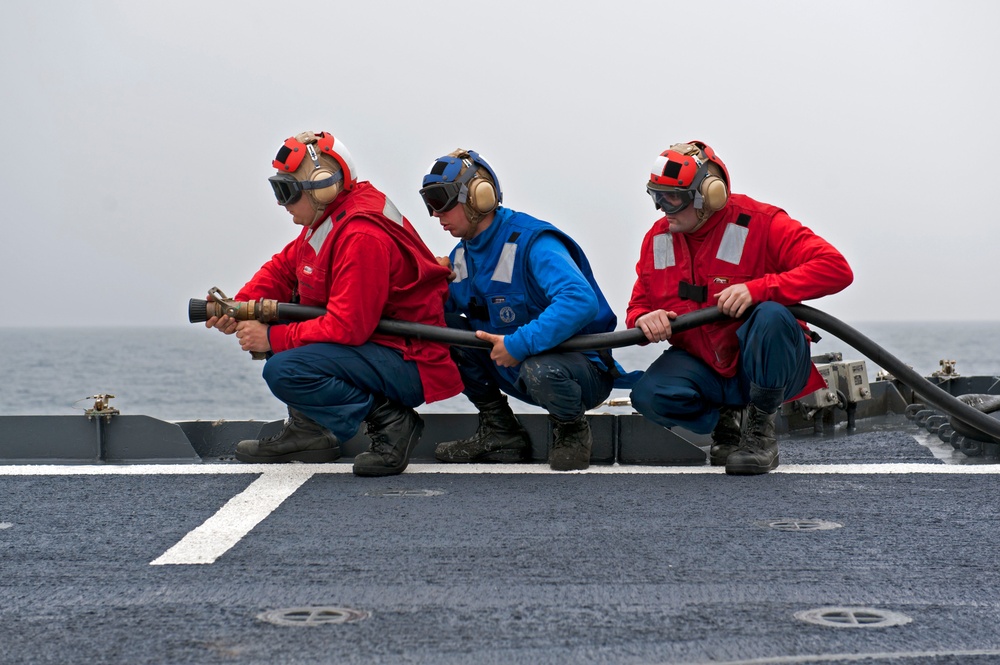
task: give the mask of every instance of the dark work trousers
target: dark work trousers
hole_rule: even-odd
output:
[[[352,438],[373,406],[373,395],[383,395],[391,401],[413,408],[424,402],[423,389],[416,363],[404,360],[401,352],[378,344],[368,343],[358,346],[323,343],[314,343],[277,353],[267,360],[263,370],[263,376],[272,393],[280,400],[328,429],[342,442]]]
[[[558,353],[545,353],[527,358],[519,366],[518,379],[512,383],[498,372],[496,363],[489,356],[490,350],[470,347],[451,346],[451,354],[461,374],[465,388],[462,392],[475,404],[480,405],[499,400],[503,392],[524,402],[545,408],[556,421],[567,422],[575,420],[586,411],[602,403],[610,395],[614,378],[580,352]],[[470,329],[464,318],[449,315],[447,319],[449,327]]]
[[[722,377],[703,361],[678,348],[671,347],[653,362],[633,388],[631,395],[633,407],[649,419],[665,427],[679,426],[700,434],[711,433],[718,421],[718,409],[725,405],[742,408],[753,400],[757,406],[769,411],[778,408],[783,398],[795,397],[806,385],[812,367],[808,342],[804,330],[786,307],[772,302],[765,302],[757,305],[737,332],[740,350],[737,374],[731,378]],[[770,404],[757,404],[761,396],[766,396]]]

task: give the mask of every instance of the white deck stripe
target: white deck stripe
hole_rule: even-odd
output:
[[[0,466],[0,476],[29,476],[124,475],[276,475],[351,474],[353,469],[350,463],[300,464],[278,465],[232,464],[90,465],[18,465]],[[407,468],[405,474],[450,474],[457,475],[502,474],[518,475],[533,474],[677,475],[724,474],[724,467],[690,466],[596,465],[584,471],[553,471],[545,464],[540,462],[535,464],[452,464],[412,463]],[[909,474],[952,475],[1000,475],[1000,464],[879,463],[875,464],[835,464],[781,465],[770,474],[868,475]]]
[[[196,564],[210,564],[234,546],[315,473],[296,464],[279,472],[265,472],[242,492],[232,498],[211,517],[159,557],[149,565]]]

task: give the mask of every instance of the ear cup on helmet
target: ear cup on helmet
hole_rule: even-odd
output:
[[[469,185],[467,203],[477,212],[481,214],[486,214],[492,211],[497,207],[498,203],[496,191],[492,183],[488,180],[484,179],[477,175]]]
[[[721,177],[714,175],[707,175],[702,183],[699,190],[705,202],[705,206],[713,211],[721,210],[725,205],[728,199],[728,192],[725,182]]]
[[[313,199],[317,204],[326,205],[333,201],[341,193],[343,186],[343,179],[340,179],[331,186],[319,189],[308,190]],[[310,175],[310,182],[318,182],[336,175],[328,169],[322,168],[313,171]]]

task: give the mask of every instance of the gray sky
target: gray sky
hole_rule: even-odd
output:
[[[582,243],[619,318],[623,320],[642,237],[657,216],[643,188],[655,157],[672,143],[699,138],[714,147],[728,166],[735,191],[775,204],[836,245],[850,261],[857,279],[844,293],[810,303],[849,323],[876,320],[999,320],[995,297],[998,221],[991,197],[1000,172],[998,116],[1000,3],[987,1],[689,2],[486,2],[190,1],[148,2],[5,0],[0,11],[0,135],[6,156],[0,165],[0,200],[5,238],[0,248],[0,282],[7,286],[2,326],[79,325],[186,325],[186,302],[216,285],[231,295],[298,230],[270,194],[270,161],[285,137],[306,129],[331,131],[350,148],[361,174],[394,200],[436,254],[446,254],[454,241],[427,217],[416,190],[433,159],[458,147],[477,149],[501,178],[507,206],[556,223]]]

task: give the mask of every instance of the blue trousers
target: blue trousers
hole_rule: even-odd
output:
[[[757,305],[737,332],[740,350],[737,374],[732,377],[722,377],[703,361],[678,348],[671,347],[653,362],[633,388],[631,395],[633,407],[649,419],[665,427],[681,426],[695,433],[706,434],[714,429],[718,421],[718,409],[722,406],[744,407],[751,401],[766,410],[779,406],[783,399],[795,396],[805,387],[812,367],[808,342],[802,328],[786,307],[772,302],[765,302]],[[762,399],[773,403],[761,404]]]
[[[353,437],[374,404],[373,395],[380,395],[410,408],[424,403],[423,389],[416,363],[404,360],[401,352],[378,344],[368,343],[358,346],[318,343],[290,349],[273,355],[267,360],[263,370],[263,376],[272,393],[280,400],[331,431],[342,442]]]
[[[601,403],[610,395],[614,381],[612,376],[592,362],[583,353],[545,353],[527,358],[519,365],[517,379],[512,382],[498,371],[498,367],[489,355],[489,350],[469,347],[451,346],[451,354],[461,374],[465,386],[463,393],[475,404],[480,405],[500,399],[502,391],[524,402],[545,408],[552,417],[561,422],[570,422]],[[449,327],[469,329],[463,317],[447,316]]]

